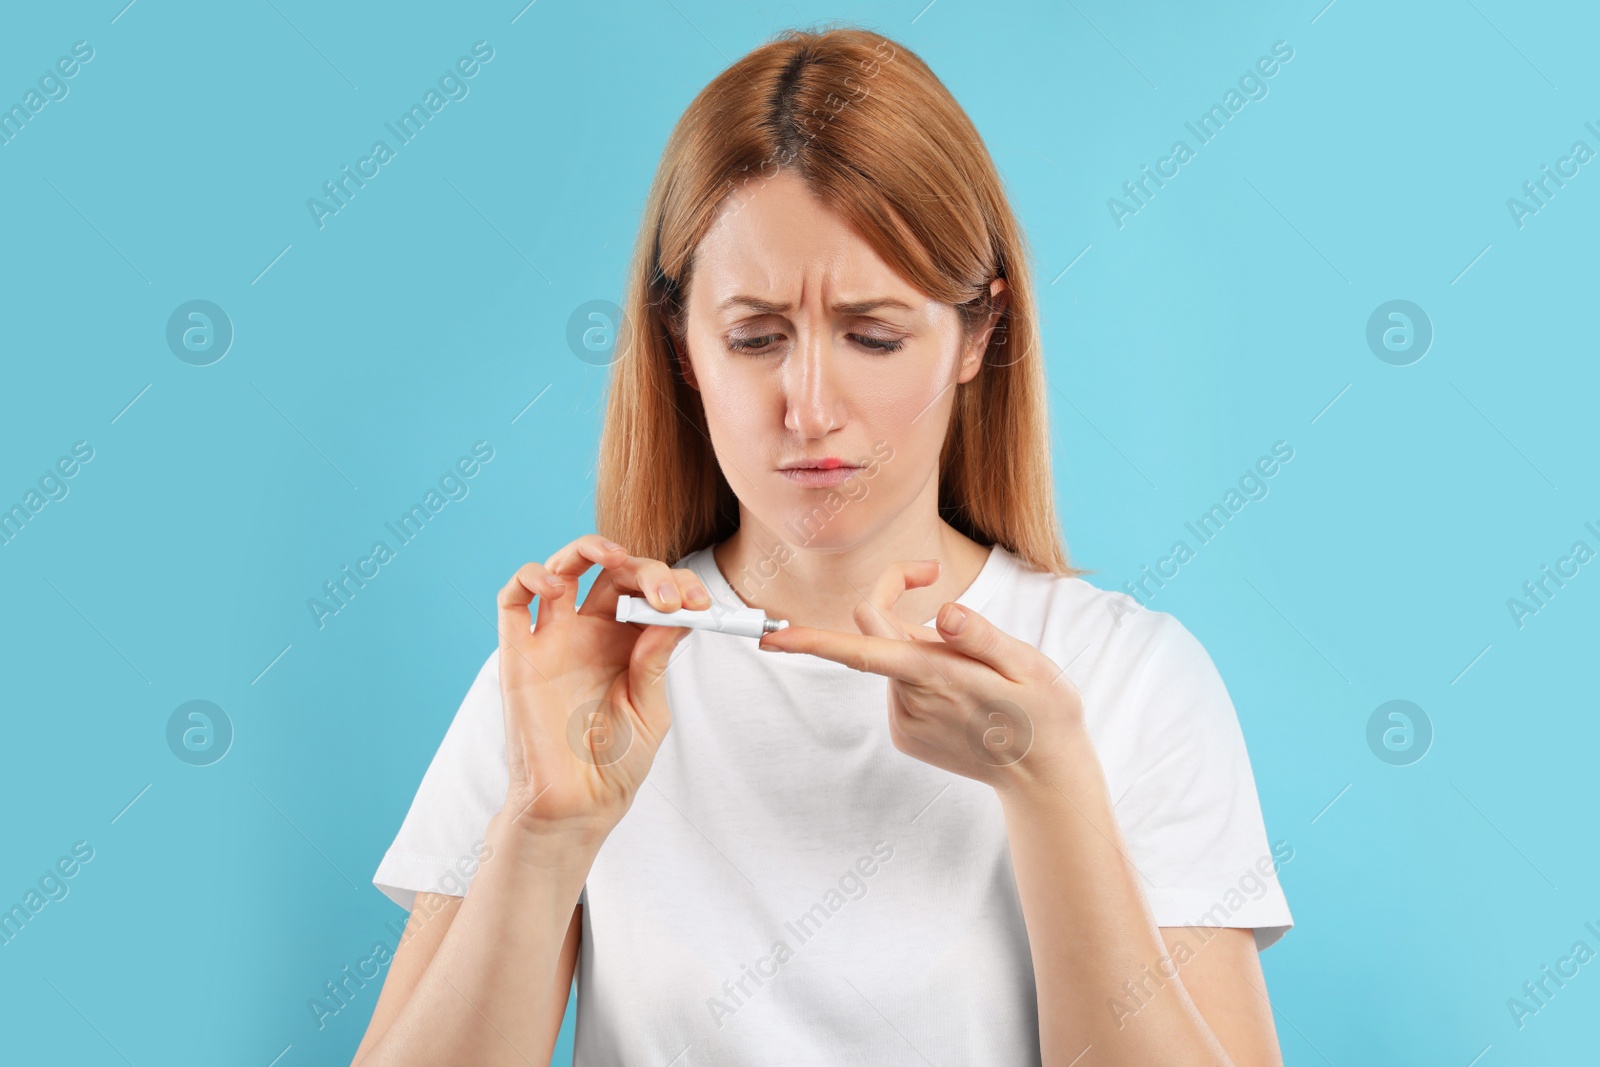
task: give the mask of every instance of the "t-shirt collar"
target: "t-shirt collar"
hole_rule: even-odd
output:
[[[992,544],[984,563],[971,583],[954,601],[979,613],[1013,565],[1012,554],[999,543]],[[690,555],[680,565],[690,567],[702,579],[713,599],[729,607],[744,608],[748,606],[724,576],[716,562],[710,545]],[[921,624],[930,627],[934,626],[938,613]]]

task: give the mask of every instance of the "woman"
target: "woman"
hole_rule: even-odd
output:
[[[1280,1064],[1258,953],[1291,926],[1234,709],[1207,653],[1177,620],[1083,581],[1064,555],[1051,496],[1044,370],[1024,241],[978,134],[936,77],[906,49],[863,29],[786,33],[733,65],[696,97],[671,136],[646,207],[624,312],[632,335],[614,368],[600,453],[597,528],[513,576],[499,594],[499,644],[470,689],[373,881],[412,912],[356,1064],[546,1064],[577,968],[576,1064],[1140,1064]],[[614,621],[618,595],[642,596],[660,611],[753,606],[792,625],[754,638]],[[580,605],[578,581],[593,566],[602,568]]]

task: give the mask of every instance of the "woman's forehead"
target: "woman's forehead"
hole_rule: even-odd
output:
[[[702,244],[694,258],[691,299],[703,309],[717,313],[766,312],[782,313],[798,306],[818,303],[841,313],[898,312],[922,309],[929,300],[893,271],[867,242],[850,232],[834,237],[792,230],[767,231],[762,227],[725,230]]]

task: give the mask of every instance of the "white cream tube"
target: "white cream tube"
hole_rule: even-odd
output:
[[[628,595],[619,595],[615,616],[617,621],[698,629],[721,633],[758,638],[765,632],[772,632],[789,626],[787,620],[769,620],[762,610],[755,608],[730,608],[714,603],[711,608],[702,610],[679,609],[673,612],[662,612],[651,607],[645,598]]]

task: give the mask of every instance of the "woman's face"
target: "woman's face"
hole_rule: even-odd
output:
[[[690,383],[701,395],[717,460],[741,504],[784,542],[799,547],[841,547],[855,543],[902,515],[921,494],[929,494],[928,515],[936,516],[938,464],[957,384],[972,379],[980,369],[987,331],[965,344],[957,311],[915,290],[788,171],[731,195],[695,254],[688,296],[687,333]],[[835,460],[844,466],[832,471],[791,469]]]

